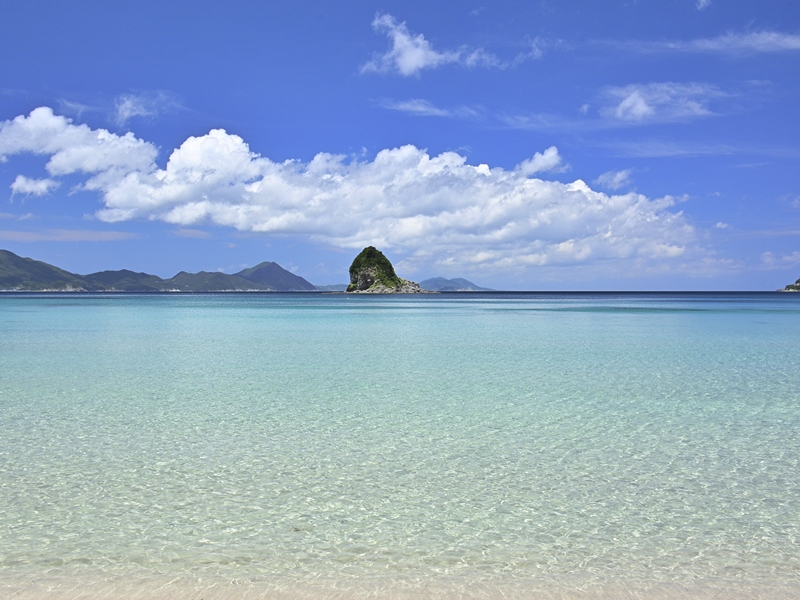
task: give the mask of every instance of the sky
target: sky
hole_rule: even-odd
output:
[[[797,0],[625,0],[370,2],[62,1],[4,1],[0,29],[0,247],[80,274],[123,268],[169,277],[182,270],[234,272],[270,260],[318,285],[348,282],[348,267],[361,248],[372,244],[388,255],[400,276],[417,281],[436,276],[463,277],[485,287],[510,290],[775,290],[800,277],[800,8]]]

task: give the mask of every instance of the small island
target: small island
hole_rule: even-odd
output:
[[[415,282],[403,279],[397,276],[391,263],[384,254],[372,245],[363,249],[354,260],[349,269],[350,283],[345,292],[350,293],[365,293],[378,294],[401,293],[407,294],[428,293],[436,293],[424,290]]]
[[[793,284],[789,284],[784,288],[777,291],[788,292],[800,292],[800,279],[799,279]]]

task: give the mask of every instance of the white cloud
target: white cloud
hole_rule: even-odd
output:
[[[178,106],[178,103],[171,94],[162,91],[137,94],[124,94],[118,97],[115,101],[115,109],[114,120],[117,125],[124,126],[132,117],[151,117],[170,107]]]
[[[406,253],[405,268],[418,264],[463,265],[471,269],[508,270],[529,266],[599,261],[614,268],[652,267],[703,255],[694,230],[681,212],[672,211],[675,200],[670,197],[653,200],[636,193],[611,196],[592,190],[581,179],[569,184],[529,177],[538,172],[561,169],[562,159],[554,146],[523,161],[514,169],[467,164],[467,159],[454,151],[433,156],[412,145],[382,150],[371,160],[346,160],[343,156],[320,153],[307,163],[296,161],[275,162],[252,152],[243,139],[219,129],[187,140],[171,154],[163,170],[155,164],[156,147],[131,135],[119,136],[73,124],[43,107],[29,115],[0,124],[0,156],[26,152],[52,155],[47,169],[55,176],[82,172],[90,177],[83,188],[97,190],[105,206],[96,215],[107,222],[141,219],[161,220],[184,228],[207,222],[246,231],[298,236],[343,248],[357,249],[369,244]]]
[[[707,106],[711,99],[727,95],[714,86],[706,84],[692,83],[687,84],[675,83],[654,83],[643,85],[633,85],[605,88],[603,95],[608,104],[600,110],[601,115],[616,120],[630,123],[652,121],[671,121],[713,114]]]
[[[73,125],[70,119],[54,115],[50,107],[41,107],[32,111],[29,116],[20,116],[0,124],[0,160],[4,160],[6,156],[25,152],[51,156],[45,168],[51,176],[56,176],[79,172],[95,175],[84,184],[87,189],[100,189],[127,173],[150,170],[157,153],[155,146],[134,137],[132,133],[119,136],[102,129],[92,130],[86,125]]]
[[[527,40],[528,50],[517,55],[512,62],[512,66],[516,66],[528,60],[536,60],[541,58],[544,54],[545,48],[551,44],[538,37],[536,38]]]
[[[725,229],[729,228],[729,224],[720,221],[715,224],[715,227],[721,229]]]
[[[409,99],[411,100],[399,101],[388,100],[381,103],[381,107],[402,112],[417,116],[431,116],[448,117],[467,118],[476,117],[480,115],[479,111],[470,107],[461,106],[451,109],[446,109],[438,107],[426,100],[422,99]]]
[[[800,35],[783,33],[774,31],[758,31],[760,32],[738,33],[731,32],[711,38],[701,38],[685,41],[645,42],[634,41],[620,44],[621,46],[644,52],[662,52],[666,51],[687,52],[704,52],[729,54],[733,55],[755,53],[783,52],[800,50]],[[698,3],[698,9],[702,9]]]
[[[536,173],[550,171],[559,171],[564,170],[562,163],[562,159],[555,146],[551,146],[542,153],[537,152],[529,159],[527,159],[518,165],[517,171],[526,176],[530,176]]]
[[[131,95],[125,95],[118,98],[115,103],[115,122],[122,127],[130,118],[137,116],[150,116],[155,114],[145,106],[141,99]]]
[[[795,50],[800,50],[800,35],[790,35],[777,32],[763,31],[743,34],[729,33],[715,38],[694,40],[683,44],[679,42],[673,45],[674,49],[693,51],[728,52],[775,52]]]
[[[610,190],[617,190],[631,185],[632,181],[630,177],[633,169],[625,169],[627,170],[609,171],[602,174],[594,181],[594,183]]]
[[[75,101],[61,99],[58,103],[61,111],[70,114],[74,114],[77,118],[81,118],[84,112],[94,112],[102,110],[98,107]]]
[[[476,50],[463,51],[463,62],[466,66],[471,67],[481,66],[482,67],[491,67],[503,69],[509,66],[505,62],[500,60],[496,55],[487,52],[480,48]]]
[[[12,195],[19,194],[42,196],[47,194],[59,186],[61,183],[51,179],[31,179],[19,174],[10,186],[12,191]]]
[[[697,10],[703,10],[707,8],[711,5],[712,1],[713,0],[697,0],[697,5],[696,3]]]
[[[608,120],[591,120],[588,124],[586,119],[572,119],[561,115],[541,113],[535,114],[519,115],[501,114],[497,116],[498,120],[506,126],[513,129],[531,130],[538,131],[550,131],[562,133],[565,131],[577,131],[589,129],[606,128],[610,126]]]
[[[392,43],[391,49],[381,56],[377,56],[361,67],[361,72],[385,72],[395,69],[404,76],[417,74],[421,69],[437,67],[444,64],[462,61],[462,51],[437,52],[422,34],[415,35],[409,32],[405,22],[399,23],[389,14],[377,15],[372,24],[373,28],[378,32],[386,32]]]
[[[589,103],[582,104],[578,110],[582,117],[571,117],[557,114],[497,115],[498,119],[510,128],[562,132],[569,131],[594,131],[640,124],[673,122],[714,115],[709,105],[715,100],[729,98],[729,94],[710,84],[666,82],[666,83],[634,84],[617,87],[606,87],[598,92],[599,107],[597,111],[599,118],[584,118],[593,111]]]
[[[773,269],[779,269],[794,266],[800,264],[800,251],[795,251],[790,254],[786,254],[778,256],[773,253],[768,251],[761,254],[762,265],[764,268]]]
[[[680,144],[651,140],[643,140],[631,142],[614,142],[602,145],[609,151],[616,156],[644,158],[685,156],[722,155],[733,155],[743,149],[723,144],[708,144],[689,142]]]
[[[461,46],[455,50],[437,51],[423,34],[414,34],[410,32],[405,22],[399,22],[390,14],[378,14],[372,22],[373,29],[377,32],[386,34],[391,42],[391,48],[383,54],[375,56],[361,67],[361,73],[374,72],[388,72],[395,71],[405,76],[418,75],[421,70],[438,67],[447,64],[460,64],[467,67],[486,67],[504,69],[517,66],[524,62],[541,58],[546,48],[554,43],[540,38],[527,39],[524,45],[526,49],[518,54],[511,60],[504,60],[482,48],[472,49],[466,46]]]
[[[386,33],[391,41],[391,47],[386,53],[376,56],[361,67],[361,72],[386,72],[395,71],[405,76],[417,75],[423,69],[434,68],[447,64],[457,63],[469,67],[484,67],[505,68],[510,65],[482,48],[472,49],[463,46],[455,50],[436,51],[423,34],[414,34],[409,31],[405,22],[399,22],[390,14],[380,14],[373,20],[372,25],[376,32]],[[541,56],[541,50],[538,42],[532,42],[530,51],[517,57],[514,64],[528,58]]]
[[[645,98],[641,90],[634,89],[622,91],[625,95],[620,103],[613,109],[613,114],[617,119],[624,120],[641,120],[654,114],[655,110],[648,102]]]
[[[442,109],[437,107],[428,101],[423,99],[412,99],[405,101],[389,101],[382,103],[383,107],[420,116],[442,116],[447,117],[451,116],[450,110]]]

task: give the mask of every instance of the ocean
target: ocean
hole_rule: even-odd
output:
[[[0,598],[472,598],[799,597],[800,582],[800,294],[465,293],[415,296],[358,296],[339,294],[0,295]]]

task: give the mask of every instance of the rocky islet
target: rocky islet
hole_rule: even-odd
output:
[[[381,251],[372,246],[368,246],[357,255],[349,269],[350,283],[346,291],[348,293],[388,294],[395,293],[413,294],[424,293],[434,293],[422,289],[418,283],[403,279],[397,276],[393,266],[389,260]]]

